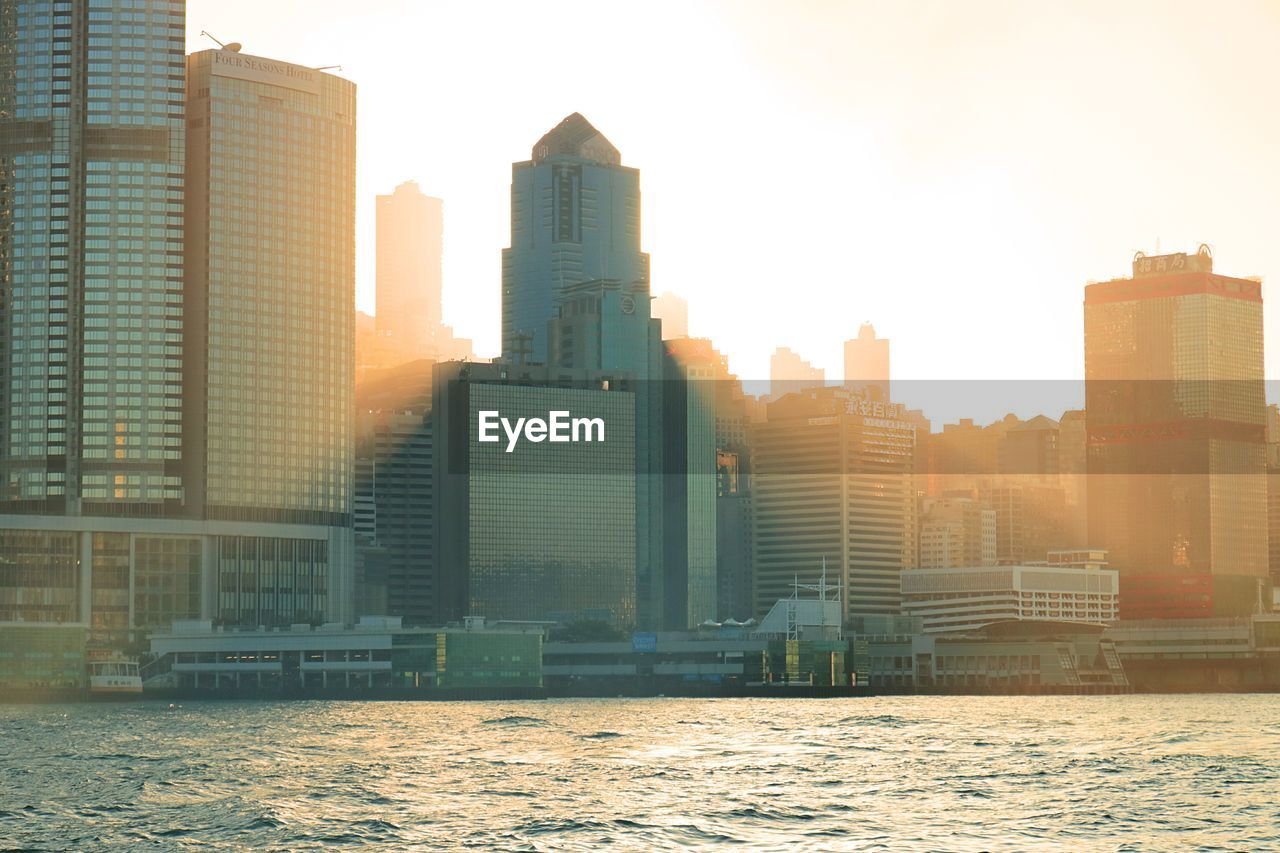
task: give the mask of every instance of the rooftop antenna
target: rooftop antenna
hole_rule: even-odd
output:
[[[214,42],[222,49],[227,51],[236,53],[240,52],[242,48],[242,44],[238,42],[224,43],[207,31],[202,30],[200,35],[208,38]]]

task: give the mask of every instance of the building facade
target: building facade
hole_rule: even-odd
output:
[[[867,401],[842,388],[833,387],[792,394],[770,404],[766,421],[755,426],[753,483],[755,600],[759,615],[791,594],[793,582],[818,583],[825,562],[829,580],[842,586],[845,616],[868,613],[897,613],[899,606],[899,574],[915,562],[917,516],[912,477],[915,427],[899,419],[901,408],[895,404]]]
[[[1263,596],[1268,567],[1262,295],[1259,281],[1216,274],[1208,246],[1195,253],[1134,258],[1132,276],[1085,287],[1086,414],[1088,435],[1089,545],[1109,548],[1112,565],[1122,572],[1148,576],[1198,574],[1210,578],[1217,614],[1252,613]]]
[[[870,393],[871,398],[886,401],[890,399],[890,341],[886,338],[878,338],[871,322],[860,325],[858,336],[844,342],[844,384],[851,390]]]
[[[912,570],[901,575],[902,606],[905,613],[922,619],[925,633],[971,631],[994,622],[1032,620],[1106,624],[1119,617],[1119,575],[1113,570],[1040,565],[1034,566],[974,567]]]
[[[534,145],[530,160],[513,164],[511,195],[511,244],[502,254],[502,350],[505,360],[547,364],[549,347],[547,325],[557,314],[558,299],[565,287],[591,280],[617,280],[627,288],[642,284],[648,292],[649,256],[641,251],[639,170],[621,165],[621,153],[578,112],[568,116]]]
[[[439,363],[433,382],[433,447],[436,489],[435,540],[438,558],[438,618],[448,621],[481,616],[491,620],[608,621],[622,627],[636,625],[637,528],[635,454],[637,396],[617,374],[494,363]],[[497,441],[480,441],[480,412],[496,412],[513,423],[520,418],[548,419],[554,410],[603,421],[603,434],[585,442],[520,441],[511,446],[505,434]]]

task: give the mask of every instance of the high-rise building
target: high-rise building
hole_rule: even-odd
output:
[[[672,292],[665,292],[653,298],[652,303],[652,315],[662,323],[662,335],[664,340],[670,340],[688,337],[688,301]]]
[[[437,364],[433,381],[433,446],[436,489],[435,540],[438,558],[438,617],[449,621],[477,615],[496,620],[605,620],[629,629],[636,621],[637,498],[635,456],[637,395],[621,374],[511,364],[450,362]],[[504,430],[494,426],[498,441],[481,441],[480,412],[499,413],[511,423],[528,418],[549,419],[556,410],[574,418],[599,419],[603,427],[586,441],[555,443],[538,438],[510,444]]]
[[[681,338],[666,341],[663,412],[664,460],[664,570],[665,626],[681,631],[717,617],[717,387],[722,358],[706,339]]]
[[[376,613],[402,617],[406,624],[440,624],[435,611],[437,586],[434,546],[434,512],[432,424],[430,413],[432,401],[431,385],[434,362],[419,360],[391,368],[366,372],[356,385],[356,467],[355,482],[357,553],[365,568],[376,567],[372,584],[385,586],[386,604]]]
[[[406,359],[438,356],[437,342],[442,320],[443,201],[423,194],[415,181],[408,181],[397,186],[392,194],[376,196],[376,321],[379,335]]]
[[[224,49],[200,51],[189,56],[186,227],[187,298],[184,349],[185,419],[184,454],[189,512],[216,524],[210,553],[216,617],[229,623],[259,625],[347,618],[351,599],[354,321],[355,87],[350,81],[303,66]]]
[[[898,612],[900,574],[915,561],[917,508],[912,476],[915,426],[902,420],[900,405],[863,399],[843,388],[833,387],[794,393],[768,405],[768,420],[755,426],[753,481],[755,593],[757,613],[766,613],[775,602],[792,594],[794,581],[818,584],[825,566],[829,581],[841,584],[845,615]]]
[[[826,379],[823,369],[815,367],[794,351],[787,347],[777,347],[771,357],[770,366],[770,394],[775,400],[792,391],[802,391],[812,387],[822,385]]]
[[[511,195],[511,243],[502,255],[502,350],[505,360],[547,364],[549,346],[546,324],[557,316],[558,301],[566,287],[591,280],[616,280],[629,290],[642,284],[648,301],[649,256],[641,250],[639,170],[621,165],[620,152],[579,113],[568,116],[534,145],[530,160],[513,164]]]
[[[184,3],[180,0],[92,2],[88,0],[13,0],[0,4],[0,291],[0,567],[0,621],[79,623],[90,627],[95,641],[119,641],[132,625],[199,614],[199,542],[181,520],[187,483],[183,482],[182,353],[184,310],[182,236],[184,149]]]
[[[853,390],[875,389],[871,395],[872,399],[890,400],[890,341],[886,338],[877,338],[873,324],[868,322],[861,325],[857,337],[846,341],[844,345],[844,374],[845,386]]]
[[[1197,253],[1134,257],[1132,277],[1087,285],[1084,299],[1090,546],[1110,549],[1111,564],[1124,575],[1160,579],[1180,585],[1187,575],[1207,576],[1213,590],[1212,611],[1222,614],[1250,613],[1258,605],[1268,566],[1262,287],[1258,281],[1215,274],[1210,250],[1203,245]]]

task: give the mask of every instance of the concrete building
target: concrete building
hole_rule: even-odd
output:
[[[1263,312],[1260,281],[1217,274],[1209,247],[1201,246],[1197,253],[1134,257],[1132,277],[1087,285],[1084,299],[1089,492],[1090,544],[1109,549],[1112,565],[1127,575],[1140,575],[1180,583],[1177,576],[1200,575],[1210,580],[1214,615],[1246,615],[1267,598],[1268,568]]]
[[[867,322],[860,326],[858,336],[844,342],[844,384],[850,390],[867,393],[870,399],[886,401],[890,400],[890,341],[886,338],[877,338],[873,324]]]
[[[950,568],[966,566],[992,566],[997,564],[997,524],[995,511],[972,498],[957,497],[922,498],[919,531],[918,567],[923,568]]]
[[[1117,572],[1105,569],[1082,569],[1048,565],[1029,566],[974,567],[912,570],[901,574],[902,607],[905,613],[922,619],[925,633],[935,633],[976,630],[994,622],[1029,620],[1106,624],[1118,617],[1119,589]]]
[[[861,399],[844,388],[832,387],[791,394],[769,404],[767,421],[756,425],[753,479],[755,594],[757,613],[762,615],[773,603],[791,595],[793,582],[818,583],[825,559],[829,578],[843,589],[845,617],[866,613],[896,613],[899,608],[899,573],[915,564],[917,503],[912,482],[915,427],[899,419],[901,409],[895,404]]]

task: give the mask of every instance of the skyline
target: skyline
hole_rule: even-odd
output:
[[[762,4],[699,4],[610,28],[609,12],[572,6],[555,16],[516,6],[503,8],[510,27],[493,33],[477,11],[453,4],[376,3],[355,13],[332,0],[273,3],[270,12],[242,0],[190,0],[187,50],[213,45],[198,32],[245,42],[245,51],[318,66],[338,62],[360,89],[357,303],[373,309],[373,203],[376,196],[411,178],[446,203],[445,316],[461,336],[475,338],[478,354],[498,353],[501,254],[509,223],[510,164],[527,158],[529,145],[565,116],[578,110],[621,150],[624,164],[641,169],[643,248],[653,256],[653,292],[673,291],[690,302],[690,333],[714,339],[741,377],[765,377],[772,348],[788,345],[831,375],[839,373],[842,343],[866,320],[895,342],[895,378],[1075,378],[1082,374],[1083,286],[1123,274],[1133,251],[1192,251],[1201,241],[1211,244],[1226,275],[1267,277],[1280,266],[1280,250],[1267,242],[1268,199],[1280,192],[1280,175],[1269,169],[1266,139],[1280,129],[1280,117],[1247,108],[1253,89],[1275,71],[1263,48],[1280,33],[1280,13],[1259,4],[1236,4],[1208,20],[1188,6],[1048,7],[920,5],[907,12],[844,4],[811,4],[777,22]],[[609,55],[634,47],[664,60],[660,69],[632,62],[582,76],[580,50],[537,52],[553,25],[560,44],[591,44],[610,37]],[[812,296],[772,305],[768,335],[753,330],[759,299],[780,284]],[[555,85],[512,88],[515,67],[535,68]],[[465,67],[467,86],[431,88],[430,81],[453,79]],[[1280,348],[1272,345],[1268,373],[1280,370]],[[434,102],[439,106],[413,115],[404,106]],[[787,155],[798,137],[806,140],[801,157]],[[947,65],[944,73],[923,68],[926,58]],[[794,177],[775,180],[783,163]]]

